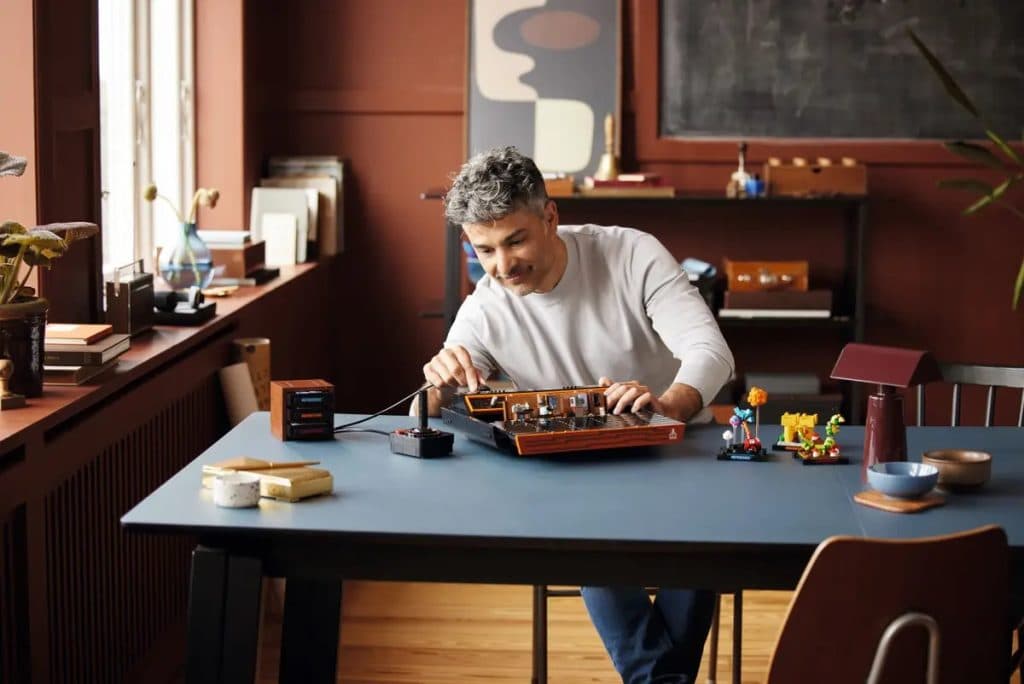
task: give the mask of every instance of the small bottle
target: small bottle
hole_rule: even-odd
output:
[[[738,169],[733,173],[727,186],[726,193],[728,197],[742,198],[747,196],[747,184],[750,179],[750,175],[745,171],[745,157],[747,145],[745,141],[739,143],[738,150]]]

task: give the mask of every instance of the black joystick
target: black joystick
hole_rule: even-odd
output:
[[[391,449],[393,453],[422,458],[436,458],[448,455],[453,451],[454,437],[452,433],[436,430],[428,426],[428,409],[427,394],[428,388],[423,388],[418,394],[418,403],[419,423],[416,428],[408,429],[396,429],[389,436]]]

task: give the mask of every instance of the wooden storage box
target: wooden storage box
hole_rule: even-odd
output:
[[[848,195],[859,196],[867,194],[867,174],[866,167],[860,163],[820,164],[775,163],[771,161],[764,165],[763,175],[767,188],[767,194],[773,196],[815,196]]]
[[[785,290],[808,291],[808,261],[733,261],[725,258],[724,263],[728,289],[734,291],[758,291]]]
[[[265,244],[262,240],[235,246],[210,246],[214,266],[225,266],[222,277],[242,278],[265,266]]]

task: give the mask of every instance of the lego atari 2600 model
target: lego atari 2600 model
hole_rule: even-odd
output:
[[[680,441],[686,424],[649,411],[616,415],[608,412],[603,387],[587,386],[543,390],[481,391],[456,395],[449,406],[441,409],[443,422],[467,433],[470,437],[496,447],[510,450],[519,455],[530,455],[656,445]]]

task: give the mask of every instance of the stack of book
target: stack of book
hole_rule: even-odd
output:
[[[282,190],[308,190],[309,201],[308,226],[305,239],[318,257],[335,255],[344,251],[343,193],[344,161],[333,155],[314,155],[309,156],[274,156],[269,159],[267,165],[267,176],[260,180],[261,189],[254,189],[250,228],[259,231],[264,221],[263,214],[282,212],[271,193],[260,192],[262,188]],[[300,245],[298,262],[304,261],[306,249]],[[276,263],[272,257],[268,239],[268,263]],[[279,197],[284,197],[286,193],[277,193]],[[268,196],[260,198],[261,194]]]
[[[804,291],[794,290],[770,291],[739,291],[727,290],[724,294],[723,307],[718,311],[719,318],[831,318],[832,292],[827,289],[813,289]]]
[[[654,198],[665,197],[674,197],[676,191],[673,187],[662,184],[661,178],[658,174],[650,173],[619,174],[615,179],[602,180],[589,176],[585,177],[583,185],[580,189],[580,194],[585,196],[604,197]]]
[[[99,377],[116,366],[120,355],[130,348],[130,334],[112,334],[112,326],[108,324],[69,324],[51,323],[46,326],[44,345],[44,383],[54,385],[79,385]]]

